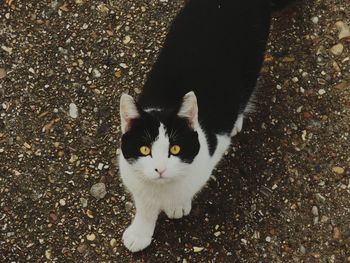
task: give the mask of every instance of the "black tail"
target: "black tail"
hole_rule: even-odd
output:
[[[278,11],[276,10],[280,10],[284,8],[290,4],[294,2],[296,2],[296,0],[270,0],[271,5],[272,9]]]

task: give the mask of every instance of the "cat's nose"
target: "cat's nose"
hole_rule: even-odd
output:
[[[156,168],[155,170],[159,175],[161,177],[165,171],[167,169],[163,168]]]

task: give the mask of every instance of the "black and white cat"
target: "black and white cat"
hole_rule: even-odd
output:
[[[192,198],[206,183],[215,167],[229,146],[231,137],[241,131],[244,117],[250,108],[250,103],[263,61],[270,25],[273,0],[190,0],[176,17],[171,27],[159,56],[149,74],[142,93],[136,102],[130,95],[122,94],[120,102],[121,128],[122,132],[120,161],[120,171],[123,182],[132,194],[136,208],[136,214],[132,223],[123,234],[124,245],[132,252],[140,251],[150,244],[158,215],[163,210],[169,218],[180,218],[190,213]]]

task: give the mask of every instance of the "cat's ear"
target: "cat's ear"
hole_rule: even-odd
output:
[[[182,104],[178,113],[178,117],[182,117],[187,119],[191,128],[195,128],[197,126],[198,122],[198,110],[197,99],[195,93],[192,91],[188,93],[183,97]]]
[[[121,126],[122,134],[123,134],[128,131],[131,127],[132,123],[133,120],[139,118],[140,116],[136,104],[134,100],[131,96],[123,93],[120,99],[120,108]]]

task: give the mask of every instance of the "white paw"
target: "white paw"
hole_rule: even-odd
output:
[[[129,251],[133,252],[137,252],[142,250],[149,246],[152,240],[152,236],[146,235],[142,234],[144,233],[139,233],[134,229],[133,225],[130,225],[125,231],[122,238],[124,245]]]
[[[171,205],[165,208],[164,211],[168,217],[168,218],[177,219],[181,218],[189,214],[191,210],[191,201],[183,204],[177,204]]]

